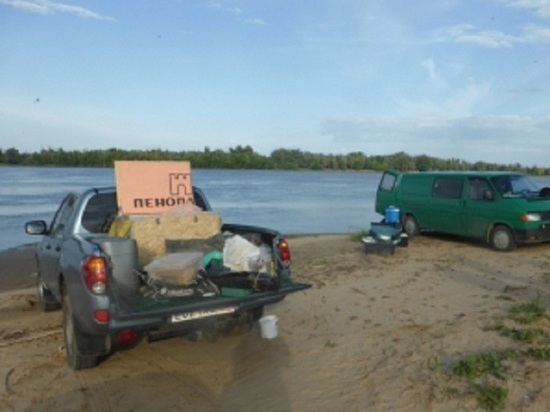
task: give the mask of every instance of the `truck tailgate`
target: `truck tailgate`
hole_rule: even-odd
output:
[[[284,299],[287,294],[305,290],[309,288],[311,284],[296,283],[284,283],[278,290],[270,291],[254,292],[244,296],[228,296],[220,295],[209,297],[181,297],[177,298],[145,297],[139,295],[119,297],[116,304],[111,310],[111,327],[116,329],[155,326],[162,324],[174,323],[173,319],[192,320],[195,313],[203,313],[203,317],[234,312],[274,303]]]

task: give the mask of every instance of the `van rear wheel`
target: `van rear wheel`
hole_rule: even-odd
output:
[[[492,230],[490,236],[490,244],[492,248],[498,251],[511,251],[516,247],[516,243],[511,230],[507,226],[501,225],[496,225]]]
[[[414,216],[412,215],[406,215],[403,219],[403,229],[406,234],[410,237],[412,237],[416,236],[420,234],[420,228]]]

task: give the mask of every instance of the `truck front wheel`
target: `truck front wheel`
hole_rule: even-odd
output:
[[[491,232],[489,241],[492,248],[498,251],[511,251],[516,247],[516,243],[511,230],[506,226],[502,225],[498,225],[493,228]]]
[[[65,288],[63,288],[63,300],[62,304],[63,310],[63,319],[64,341],[66,353],[66,358],[69,365],[73,370],[77,370],[91,368],[97,365],[99,360],[97,355],[82,354],[81,348],[89,345],[88,337],[82,332],[77,320],[75,319],[70,301]]]
[[[48,290],[43,281],[42,276],[39,271],[37,274],[37,289],[38,301],[40,309],[44,312],[52,311],[61,308],[61,304],[57,301],[55,297],[49,289]]]

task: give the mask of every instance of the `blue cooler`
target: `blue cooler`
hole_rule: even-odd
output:
[[[398,224],[400,220],[400,216],[399,218],[400,213],[399,209],[393,206],[389,206],[385,211],[385,223],[390,224]]]

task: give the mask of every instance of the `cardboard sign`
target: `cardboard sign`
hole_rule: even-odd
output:
[[[191,167],[189,162],[183,161],[115,161],[114,165],[118,204],[120,213],[128,215],[135,214],[158,214],[182,209],[194,204],[191,176]]]

